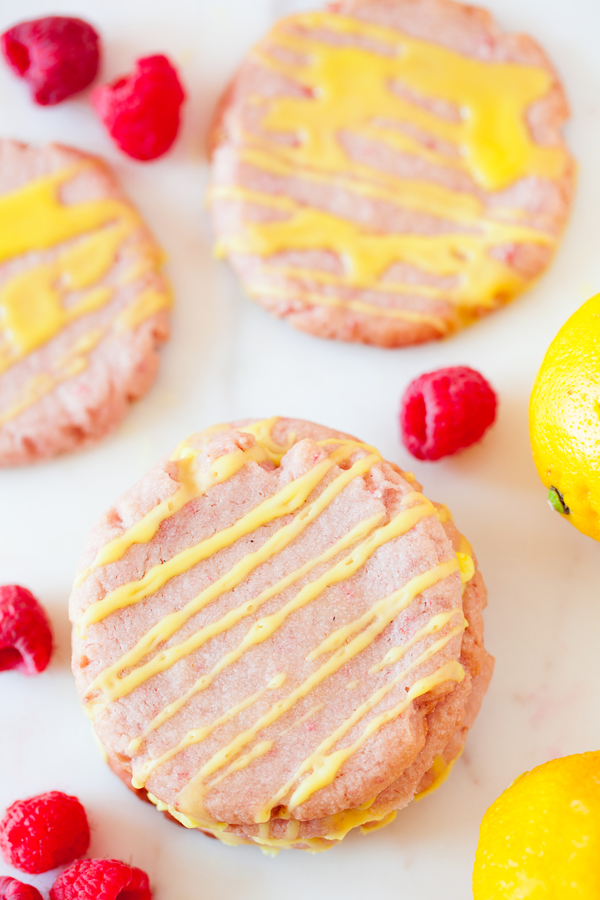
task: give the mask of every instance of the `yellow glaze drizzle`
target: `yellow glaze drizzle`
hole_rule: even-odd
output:
[[[107,279],[122,246],[144,226],[132,206],[122,201],[111,197],[74,203],[62,203],[59,190],[91,167],[82,163],[36,180],[13,193],[0,197],[0,264],[8,264],[19,257],[60,248],[53,260],[37,262],[35,266],[10,274],[0,285],[0,375],[30,354],[41,348],[72,323],[83,318],[107,305],[113,297],[115,288]],[[48,371],[31,379],[10,408],[0,412],[0,426],[42,398],[59,383],[78,374],[86,368],[88,355],[106,333],[94,328],[81,337],[73,348],[71,358],[54,363]],[[134,328],[151,315],[171,304],[168,291],[155,290],[140,294],[120,315],[115,323],[116,328]],[[140,253],[145,245],[139,244]]]
[[[430,512],[427,503],[399,514],[389,525],[376,530],[367,539],[357,546],[351,555],[343,559],[313,582],[308,584],[290,601],[277,612],[264,619],[260,619],[251,627],[238,647],[227,654],[209,675],[202,677],[185,695],[185,703],[194,694],[210,685],[216,676],[227,666],[237,661],[247,650],[268,639],[293,612],[315,599],[329,586],[344,580],[358,570],[375,551],[380,546],[410,529],[419,519]],[[160,670],[161,659],[157,664],[155,657],[143,674],[143,681]],[[187,734],[178,745],[177,753],[196,741],[190,741]],[[181,656],[181,648],[175,648],[174,652],[167,661],[170,666]],[[195,645],[205,642],[200,631],[192,640]],[[146,764],[153,769],[162,764],[163,757]],[[133,672],[135,684],[140,682],[140,669]],[[354,543],[357,536],[355,528],[350,534]],[[368,520],[369,528],[373,527],[373,520]],[[394,613],[385,624],[387,625],[397,613]],[[296,699],[302,698],[306,694],[301,692]],[[381,616],[377,621],[378,627],[383,620]],[[331,673],[327,669],[322,676],[324,677]],[[454,560],[451,572],[457,568]],[[274,591],[270,588],[269,593],[273,595]],[[339,541],[335,548],[339,551]],[[381,625],[379,633],[386,625]],[[315,686],[311,682],[310,691]]]
[[[381,819],[372,821],[360,826],[361,833],[366,834],[370,833],[386,826],[394,821],[397,814],[397,810],[394,810],[384,815]]]
[[[459,561],[462,583],[465,584],[473,577],[475,570],[474,562],[470,554],[458,551],[457,556]]]
[[[443,756],[436,756],[431,770],[433,774],[434,778],[431,784],[426,788],[420,791],[415,795],[414,799],[418,800],[422,799],[437,790],[448,778],[453,767],[462,753],[462,748],[460,753],[452,760],[448,764]]]
[[[464,678],[464,670],[458,662],[451,661],[431,675],[415,682],[407,693],[405,699],[391,709],[373,719],[358,738],[348,747],[325,756],[316,763],[311,775],[306,778],[296,790],[289,801],[289,808],[292,809],[309,799],[312,794],[331,783],[344,762],[364,744],[368,738],[384,725],[401,715],[415,699],[431,691],[434,687],[447,681],[461,682]],[[366,706],[369,710],[398,682],[394,681],[380,690]],[[401,673],[403,677],[409,669]],[[421,662],[427,657],[423,654]],[[438,644],[442,646],[441,640]]]
[[[274,216],[238,215],[238,231],[220,239],[217,255],[253,255],[263,264],[245,278],[251,296],[280,296],[282,275],[298,290],[285,288],[285,299],[301,305],[329,305],[371,315],[425,322],[443,332],[448,326],[434,313],[405,308],[404,298],[418,295],[453,303],[467,320],[470,308],[496,307],[524,287],[525,279],[491,252],[513,244],[552,245],[556,239],[551,226],[521,224],[523,213],[501,204],[485,205],[485,193],[499,192],[526,178],[557,180],[568,171],[569,159],[563,146],[541,146],[532,138],[527,119],[529,108],[552,91],[553,74],[538,66],[483,61],[373,23],[328,12],[314,12],[282,20],[255,51],[254,61],[302,87],[302,95],[250,96],[249,101],[261,115],[259,127],[251,133],[238,124],[232,138],[242,163],[255,174],[252,188],[217,182],[212,190],[212,199],[273,212]],[[438,227],[384,233],[315,205],[321,184],[342,187],[358,206],[373,200],[389,204],[397,196],[397,208],[433,217]],[[358,162],[347,147],[351,139],[380,148],[372,156],[399,153],[462,179],[463,188],[450,189],[431,176],[408,178],[396,176],[381,164]],[[343,271],[336,273],[302,263],[287,264],[275,257],[288,251],[331,251]],[[259,190],[256,185],[264,174],[283,180],[300,176],[308,188],[300,198],[284,187]],[[422,272],[422,279],[405,281],[390,273],[397,262]],[[381,305],[351,296],[355,289],[383,292]],[[465,177],[474,188],[464,188]]]
[[[44,373],[33,376],[26,382],[12,406],[0,413],[0,427],[6,422],[16,417],[43,398],[62,382],[84,371],[88,365],[88,355],[101,340],[104,335],[104,330],[99,328],[89,330],[82,338],[75,341],[64,356],[56,362],[50,370]]]
[[[277,494],[269,498],[228,528],[190,548],[181,552],[165,563],[152,567],[141,580],[117,588],[89,607],[77,622],[79,628],[101,621],[115,611],[140,602],[156,592],[171,579],[182,574],[203,560],[208,558],[260,527],[299,509],[305,503],[307,498],[336,463],[330,458],[319,463],[303,476],[290,483]]]
[[[402,588],[376,601],[363,615],[335,629],[307,655],[307,662],[319,661],[302,682],[289,685],[286,671],[267,673],[264,682],[214,719],[191,730],[157,757],[135,761],[146,739],[252,648],[269,639],[296,611],[318,599],[326,589],[356,574],[380,547],[410,531],[425,517],[446,518],[417,489],[406,493],[395,515],[382,525],[383,512],[359,522],[322,553],[179,642],[164,646],[195,614],[241,583],[251,572],[288,546],[357,478],[363,477],[383,459],[373,447],[350,439],[319,441],[330,456],[315,458],[314,466],[239,518],[237,522],[149,570],[139,581],[123,585],[89,606],[77,623],[80,632],[119,610],[148,599],[166,583],[214,553],[283,516],[287,519],[259,545],[180,609],[161,618],[137,643],[91,682],[87,691],[87,712],[96,717],[110,705],[259,610],[261,606],[319,568],[319,575],[299,588],[280,608],[254,621],[213,667],[157,714],[127,748],[133,762],[133,786],[141,789],[157,769],[245,714],[245,725],[206,761],[183,788],[175,805],[167,806],[150,794],[150,799],[187,826],[204,828],[229,843],[259,843],[264,849],[298,845],[320,852],[355,827],[373,828],[391,818],[389,810],[373,810],[371,802],[331,817],[325,838],[303,838],[291,811],[333,780],[340,768],[375,732],[404,713],[417,698],[447,681],[460,681],[465,676],[460,664],[452,660],[433,670],[431,660],[467,627],[460,606],[436,615],[401,646],[390,649],[368,672],[373,675],[395,665],[422,641],[426,645],[400,670],[393,670],[315,750],[257,814],[258,833],[242,837],[227,832],[228,825],[216,822],[206,811],[203,798],[218,784],[271,752],[277,738],[260,734],[287,714],[312,691],[367,648],[424,591],[450,576],[473,574],[469,542],[461,543],[461,552],[410,579]],[[268,462],[279,465],[295,438],[280,446],[271,436],[277,417],[236,429],[252,435],[257,443],[237,441],[234,449],[213,460],[204,472],[198,459],[211,436],[226,432],[230,426],[218,426],[179,446],[172,457],[177,485],[171,496],[143,515],[141,519],[101,548],[90,566],[77,579],[78,586],[93,572],[121,559],[134,544],[150,542],[164,522],[200,494],[234,476],[243,466]],[[279,738],[319,713],[325,705],[320,701],[276,733]],[[290,819],[283,839],[270,836],[270,819],[275,806],[277,818]],[[376,709],[408,677],[408,684],[399,701],[380,712]],[[410,674],[425,665],[430,673],[410,683]],[[371,711],[376,713],[359,733],[351,733]],[[257,706],[253,724],[248,725],[247,713]],[[270,691],[277,691],[275,702],[264,703]],[[357,679],[346,686],[352,690],[361,683]],[[335,747],[349,738],[351,743],[339,749]]]
[[[433,644],[408,666],[375,692],[369,699],[356,708],[353,714],[334,731],[304,762],[287,784],[283,786],[267,807],[262,810],[261,819],[288,793],[294,783],[306,772],[311,772],[294,792],[288,804],[290,810],[304,802],[316,791],[330,784],[345,761],[365,743],[368,738],[384,725],[400,715],[414,699],[431,690],[434,686],[447,680],[461,681],[465,674],[461,666],[454,661],[442,667],[432,676],[416,681],[400,704],[373,719],[358,738],[348,747],[327,755],[328,751],[340,740],[369,712],[376,706],[400,683],[404,680],[411,670],[423,664],[445,646],[451,638],[463,631],[462,624]],[[448,573],[447,567],[441,576],[437,571],[436,578],[445,577]],[[428,586],[436,582],[428,580],[423,582]],[[412,593],[412,597],[419,593],[418,589]]]
[[[321,682],[336,672],[359,653],[368,647],[377,636],[382,633],[393,617],[386,619],[375,619],[369,627],[335,651],[328,660],[316,669],[311,676],[302,683],[283,700],[278,701],[274,706],[258,719],[252,727],[241,733],[231,742],[216,753],[199,771],[178,796],[183,807],[190,810],[192,814],[202,814],[202,802],[206,787],[205,780],[221,768],[262,730],[275,722],[301,699],[306,696]],[[457,570],[457,564],[455,560],[440,566],[433,573],[428,573],[414,580],[412,598],[421,590]],[[408,605],[408,596],[411,592],[403,589],[403,602]],[[257,820],[267,819],[271,809],[263,812]],[[277,794],[272,803],[272,809],[280,798]]]
[[[258,827],[259,831],[258,835],[248,836],[228,832],[229,825],[206,819],[198,820],[182,814],[175,806],[167,804],[148,792],[148,799],[161,811],[166,811],[188,829],[202,829],[212,834],[227,845],[236,846],[255,843],[268,855],[274,855],[281,849],[301,846],[313,853],[321,852],[330,848],[334,842],[340,842],[350,830],[359,826],[363,833],[368,833],[389,824],[395,819],[396,811],[379,813],[372,813],[369,808],[373,801],[352,810],[348,810],[330,817],[330,828],[324,838],[299,838],[300,822],[292,819],[288,821],[284,838],[273,838],[269,832],[269,823],[261,823]]]
[[[252,601],[233,611],[234,615],[229,615],[198,633],[198,643],[225,630],[244,616],[252,613],[269,599],[289,586],[316,566],[329,561],[372,530],[379,520],[372,519],[361,523],[346,536],[314,560],[309,562],[260,594]],[[226,654],[208,674],[203,676],[177,700],[167,706],[151,723],[143,737],[157,728],[174,715],[196,694],[207,689],[224,669],[238,661],[247,649],[258,644],[261,638],[266,639],[274,632],[273,621],[269,632],[265,631],[263,627],[266,623],[259,620],[256,627],[252,627],[238,647]],[[316,598],[321,593],[310,586],[312,590],[297,595],[293,602],[281,611],[280,622],[296,608]],[[137,750],[139,746],[138,739],[130,744],[130,751]],[[161,763],[153,761],[153,770]]]
[[[170,293],[154,289],[148,289],[137,296],[135,300],[118,315],[115,320],[115,327],[117,331],[125,331],[134,329],[160,311],[170,308],[172,302]]]
[[[462,609],[456,608],[443,613],[441,613],[431,618],[427,625],[417,631],[414,636],[400,646],[391,648],[380,662],[376,664],[369,670],[370,674],[374,674],[395,663],[402,659],[410,649],[429,635],[437,633],[443,628],[454,618],[459,616],[463,619]],[[466,626],[464,621],[463,626],[458,629],[457,634],[462,632]]]
[[[204,444],[194,449],[184,442],[171,457],[172,461],[177,463],[178,470],[176,477],[179,487],[173,495],[153,508],[134,525],[118,537],[109,542],[100,550],[92,564],[81,573],[75,581],[75,586],[79,586],[89,575],[95,569],[120,560],[131,546],[136,543],[146,543],[154,538],[162,522],[174,515],[190,501],[204,493],[211,487],[229,479],[245,465],[250,462],[279,461],[287,448],[280,447],[278,455],[272,448],[269,452],[261,442],[244,450],[240,449],[217,458],[207,473],[199,469],[197,460]],[[277,420],[270,419],[271,426]]]

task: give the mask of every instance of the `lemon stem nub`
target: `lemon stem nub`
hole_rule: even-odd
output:
[[[570,508],[567,506],[561,493],[556,487],[551,487],[548,493],[548,501],[552,508],[562,515],[570,515]]]

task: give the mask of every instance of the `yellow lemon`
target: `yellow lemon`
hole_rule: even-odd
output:
[[[482,821],[473,877],[473,900],[600,900],[600,751],[565,757],[548,762],[519,777],[487,811]]]
[[[548,497],[552,505],[578,529],[596,540],[600,540],[600,293],[583,305],[565,324],[549,347],[535,382],[530,403],[530,435],[534,459],[539,475],[549,491]]]

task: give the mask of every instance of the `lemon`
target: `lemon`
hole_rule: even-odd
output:
[[[473,877],[473,900],[568,900],[600,900],[600,751],[565,757],[548,762],[521,776],[496,801],[487,811],[482,821]]]
[[[549,491],[548,497],[552,505],[578,529],[596,540],[600,540],[600,293],[583,305],[563,326],[547,351],[534,385],[530,403],[530,436],[534,459],[539,475]]]

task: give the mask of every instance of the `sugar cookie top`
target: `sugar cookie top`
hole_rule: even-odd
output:
[[[24,462],[62,452],[98,439],[120,421],[130,401],[145,393],[157,366],[156,348],[168,335],[166,311],[170,305],[170,291],[160,271],[162,254],[133,206],[125,199],[104,163],[95,158],[66,147],[52,146],[39,149],[4,140],[0,144],[0,464]]]
[[[300,327],[324,336],[396,346],[441,336],[508,301],[542,271],[550,259],[564,223],[572,191],[573,165],[559,132],[567,114],[566,101],[551,64],[530,38],[502,33],[487,13],[444,0],[352,0],[334,4],[335,10],[307,13],[281,20],[251,54],[231,85],[215,127],[211,200],[218,237],[218,252],[231,260],[252,296]]]
[[[460,687],[459,724],[476,670],[464,658],[466,620],[463,610],[463,585],[473,580],[475,565],[467,542],[456,552],[439,519],[448,519],[372,447],[346,435],[299,420],[273,419],[207,430],[183,443],[168,460],[154,468],[100,520],[88,541],[69,606],[74,628],[74,668],[78,689],[100,739],[113,760],[133,773],[133,783],[190,825],[215,831],[240,822],[268,831],[271,820],[313,820],[345,812],[373,799],[407,771],[422,751],[422,718]],[[458,727],[438,726],[444,749]],[[371,810],[353,825],[389,815],[388,807],[379,815]],[[409,799],[433,759],[415,774]]]

